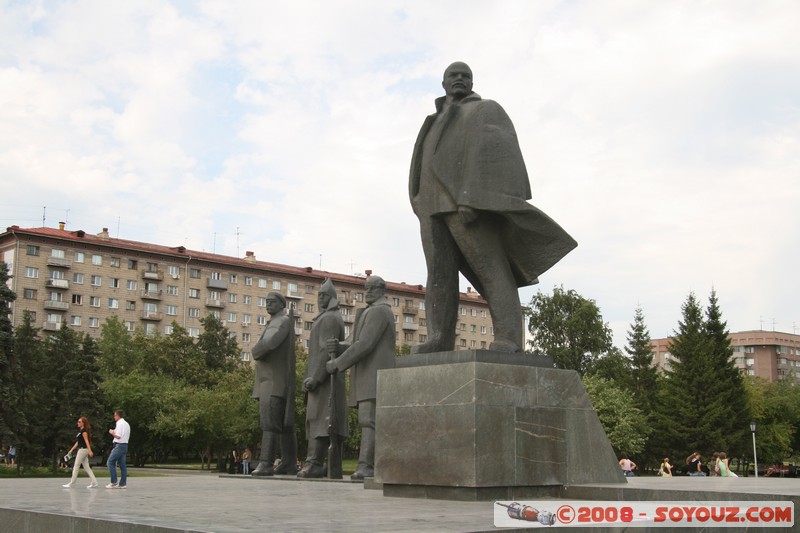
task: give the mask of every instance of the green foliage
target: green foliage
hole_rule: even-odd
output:
[[[586,375],[590,375],[608,380],[612,382],[617,386],[627,390],[631,390],[633,384],[631,375],[632,367],[630,359],[624,356],[619,349],[613,346],[610,351],[593,361]]]
[[[625,452],[629,454],[636,454],[643,451],[648,431],[646,417],[636,405],[632,394],[627,390],[606,379],[595,376],[583,376],[583,383],[612,446],[616,453]]]
[[[6,263],[0,261],[0,441],[3,435],[12,436],[16,425],[14,419],[15,415],[14,408],[19,402],[14,379],[19,375],[18,361],[14,353],[13,329],[9,317],[12,302],[16,299],[16,294],[8,287],[8,283],[11,278],[8,273],[8,267]]]
[[[625,351],[631,359],[631,390],[637,403],[643,411],[649,415],[653,413],[656,403],[657,381],[658,370],[652,363],[652,351],[650,334],[644,322],[644,315],[641,308],[636,308],[634,318],[627,335],[627,344]]]
[[[694,294],[690,294],[682,307],[683,317],[669,347],[672,359],[665,373],[664,385],[659,392],[658,415],[654,421],[659,437],[658,455],[686,455],[695,450],[707,455],[714,451],[726,451],[730,456],[742,455],[746,449],[746,433],[750,417],[742,377],[730,358],[731,352],[725,329],[716,300],[716,295],[712,292],[705,320],[699,304]]]
[[[612,336],[610,327],[603,321],[600,310],[594,301],[583,297],[573,290],[565,291],[563,287],[554,287],[552,295],[546,295],[539,292],[534,296],[526,313],[529,319],[529,329],[532,336],[531,347],[534,353],[552,356],[557,368],[577,370],[583,376],[596,359],[612,350]]]
[[[744,381],[748,402],[752,410],[753,419],[757,424],[757,446],[760,463],[769,464],[780,461],[800,451],[797,446],[796,436],[800,425],[800,388],[796,387],[785,381],[769,382],[761,378],[749,378]]]

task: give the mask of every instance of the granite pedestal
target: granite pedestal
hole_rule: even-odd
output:
[[[589,483],[626,483],[614,453],[577,373],[553,368],[537,357],[486,351],[458,351],[400,357],[397,368],[379,372],[376,426],[376,480],[383,485],[384,495],[465,500],[511,499],[560,496],[564,486]]]

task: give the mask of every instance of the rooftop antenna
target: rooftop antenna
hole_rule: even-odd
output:
[[[322,254],[319,254],[319,269],[322,270]]]
[[[355,263],[354,263],[351,258],[351,262],[349,263],[351,271],[351,275],[355,274],[353,268]]]
[[[69,215],[70,209],[66,209],[65,224],[65,228],[69,223]]]
[[[776,331],[776,323],[777,325],[775,318],[773,318],[772,321],[773,328],[773,332]]]
[[[235,235],[236,235],[237,256],[238,259],[240,252],[239,242],[240,230],[239,226],[237,226]]]
[[[46,225],[46,206],[43,206],[43,207],[42,226],[45,227]]]

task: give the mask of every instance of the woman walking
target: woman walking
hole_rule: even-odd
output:
[[[93,456],[91,445],[91,427],[87,417],[80,417],[77,422],[78,432],[76,436],[76,440],[74,444],[67,453],[68,457],[77,448],[71,480],[68,484],[61,485],[65,488],[70,488],[75,484],[81,464],[90,477],[91,481],[87,488],[94,488],[98,486],[97,480],[89,464],[88,458]]]

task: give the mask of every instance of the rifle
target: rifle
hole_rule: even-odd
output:
[[[329,422],[328,429],[329,443],[327,459],[328,467],[328,479],[342,479],[342,467],[341,446],[340,437],[337,430],[338,422],[336,415],[336,408],[337,404],[336,395],[336,373],[330,374],[330,394],[328,399],[329,413]],[[337,356],[336,350],[331,350],[329,354],[332,362]]]

